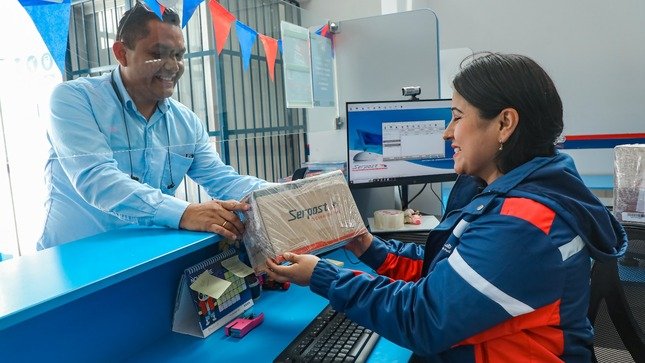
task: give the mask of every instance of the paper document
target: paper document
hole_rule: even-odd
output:
[[[231,284],[231,282],[217,277],[210,274],[208,270],[200,274],[196,280],[190,286],[191,289],[200,293],[207,295],[216,299],[219,299],[222,295],[228,288]]]
[[[241,261],[237,255],[236,255],[221,262],[222,266],[238,277],[243,278],[249,275],[254,273],[253,269],[248,266]]]

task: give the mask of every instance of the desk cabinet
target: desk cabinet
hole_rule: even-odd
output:
[[[176,291],[182,270],[215,254],[219,237],[213,234],[156,228],[125,228],[41,251],[35,254],[0,262],[0,362],[107,362],[124,361],[147,362],[245,361],[270,362],[327,304],[326,300],[314,294],[307,288],[293,286],[286,292],[265,291],[252,309],[265,314],[265,322],[242,339],[226,337],[221,329],[205,339],[171,332],[171,325]],[[407,361],[411,353],[381,338],[369,359],[373,362]],[[331,253],[332,258],[345,260],[343,251]]]

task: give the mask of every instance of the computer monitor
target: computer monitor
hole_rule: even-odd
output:
[[[380,187],[384,186],[418,184],[456,180],[456,176],[452,157],[454,153],[449,143],[443,140],[443,134],[452,117],[451,100],[447,99],[427,100],[360,102],[346,102],[348,172],[349,188]]]

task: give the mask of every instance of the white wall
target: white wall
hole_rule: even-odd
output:
[[[455,0],[451,1],[425,0],[426,4],[436,12],[439,22],[441,48],[469,48],[475,51],[487,50],[518,53],[530,56],[542,65],[554,80],[563,100],[565,123],[565,134],[587,134],[645,132],[645,71],[642,64],[645,57],[645,27],[642,22],[645,15],[645,2],[638,0],[625,0],[613,3],[597,0],[572,0],[568,1],[548,0],[536,1],[500,0],[492,1],[470,0]],[[613,151],[609,149],[571,151],[582,174],[613,174]]]
[[[323,19],[337,21],[379,15],[381,14],[381,1],[375,0],[300,0],[301,8]]]
[[[439,21],[439,43],[441,49],[469,48],[475,51],[494,51],[520,53],[532,57],[547,70],[556,83],[564,104],[565,135],[612,133],[645,132],[645,74],[642,63],[645,58],[645,27],[642,20],[645,16],[645,2],[638,0],[625,0],[613,3],[597,0],[542,1],[514,0],[483,1],[479,0],[352,0],[304,0],[301,6],[316,16],[336,20],[350,19],[429,7],[436,13]],[[318,117],[314,112],[310,118],[311,160],[329,160],[329,155],[337,156],[334,143],[329,141],[336,110],[327,110]],[[609,149],[566,151],[574,157],[579,170],[584,174],[613,174],[613,151]],[[433,198],[424,193],[416,205],[422,206],[432,202]]]
[[[558,88],[564,103],[565,134],[585,134],[645,132],[645,73],[642,63],[645,58],[645,28],[642,24],[645,16],[645,3],[641,0],[625,0],[610,4],[606,1],[594,0],[544,1],[514,0],[483,1],[479,0],[388,0],[376,1],[308,0],[303,3],[303,8],[324,18],[347,19],[369,16],[385,13],[429,7],[436,13],[439,20],[440,49],[469,48],[475,51],[487,50],[525,54],[535,59],[550,73]],[[613,151],[609,149],[571,151],[582,174],[613,174]],[[324,132],[332,123],[327,115],[323,121],[315,121],[314,132]],[[314,148],[313,159],[324,159],[324,148]]]

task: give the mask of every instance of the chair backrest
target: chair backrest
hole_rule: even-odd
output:
[[[303,167],[294,171],[294,172],[292,175],[292,181],[298,180],[304,178],[308,169],[307,167]]]
[[[638,264],[639,260],[641,261],[645,260],[645,225],[633,223],[625,223],[624,221],[623,226],[627,234],[629,239],[629,243],[628,248],[626,252],[624,262],[634,264]]]
[[[606,262],[595,261],[592,271],[591,284],[591,295],[588,316],[594,327],[595,334],[594,341],[594,362],[609,362],[613,363],[626,362],[645,362],[645,261],[637,256],[628,256],[629,261],[619,261],[613,260]],[[626,225],[625,228],[630,244],[645,240],[645,227]]]

